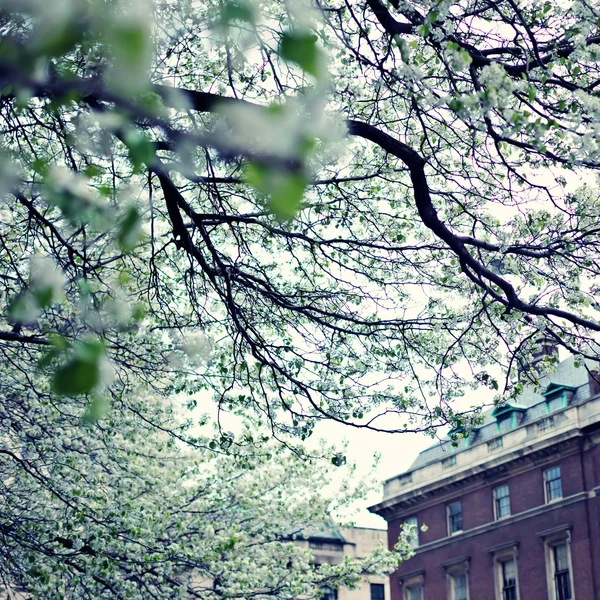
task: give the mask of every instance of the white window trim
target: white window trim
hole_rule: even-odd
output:
[[[423,599],[424,593],[424,571],[420,571],[408,574],[400,579],[399,582],[402,589],[402,600],[410,600],[410,594],[409,596],[410,589],[417,586],[421,586],[421,596]]]
[[[470,587],[470,579],[469,574],[470,558],[461,558],[442,565],[446,572],[446,577],[447,599],[450,600],[455,600],[453,585],[453,576],[464,574],[466,577],[466,584],[467,600],[471,600]]]
[[[404,586],[403,587],[403,600],[412,600],[411,594],[411,590],[412,590],[418,587],[420,590],[421,600],[423,600],[423,584],[419,583],[411,583],[413,584],[408,584]]]
[[[403,522],[403,525],[414,525],[414,536],[413,540],[416,542],[414,544],[410,544],[411,548],[415,549],[419,547],[420,543],[419,538],[419,526],[418,517],[414,516],[406,518]],[[410,523],[410,521],[414,521],[414,523]],[[410,542],[410,538],[408,538],[409,544]]]
[[[493,488],[492,492],[493,498],[493,506],[494,518],[497,522],[497,520],[505,519],[512,516],[512,508],[510,504],[511,498],[510,492],[510,488],[509,484],[504,484]],[[496,491],[504,487],[508,487],[509,514],[502,516],[497,515],[497,504]]]
[[[563,500],[564,496],[563,484],[562,479],[562,470],[560,465],[555,465],[544,469],[543,474],[543,478],[544,494],[545,504],[549,504]],[[550,470],[558,468],[560,472],[561,492],[561,496],[557,498],[548,499],[547,485],[547,474]]]
[[[503,578],[502,563],[511,560],[515,561],[516,575],[516,584],[517,600],[521,600],[520,591],[518,561],[518,547],[517,543],[512,543],[492,551],[494,567],[495,595],[496,600],[503,600]]]
[[[574,583],[574,574],[572,561],[570,525],[566,525],[546,532],[536,534],[542,539],[544,546],[548,600],[557,600],[554,573],[555,565],[553,548],[556,546],[565,544],[567,548],[567,552],[570,580],[572,600],[576,599]]]
[[[456,500],[446,505],[446,518],[447,532],[448,536],[457,535],[464,531],[463,512],[462,501]],[[449,511],[450,506],[455,504],[460,504],[461,510],[461,529],[455,531],[451,531],[450,522],[450,509]]]

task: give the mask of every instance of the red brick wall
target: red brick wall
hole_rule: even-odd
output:
[[[470,591],[472,600],[492,600],[494,596],[494,578],[492,557],[488,550],[511,540],[518,543],[518,565],[521,600],[547,600],[545,559],[543,543],[537,533],[567,524],[571,525],[571,544],[575,591],[578,600],[590,600],[600,597],[594,590],[594,578],[600,583],[600,496],[587,501],[583,500],[564,506],[464,539],[462,535],[452,538],[442,547],[418,554],[404,563],[391,578],[391,600],[402,600],[398,578],[403,574],[421,570],[425,570],[425,600],[444,600],[446,596],[446,576],[441,564],[463,556],[470,557]],[[598,485],[599,475],[595,465],[600,463],[600,450],[594,449],[535,466],[528,471],[505,479],[487,483],[478,489],[455,497],[463,502],[463,523],[465,531],[493,521],[492,489],[507,482],[510,486],[512,515],[544,505],[543,470],[560,464],[564,499],[584,490],[584,469],[587,476],[588,490]],[[426,523],[429,531],[418,533],[421,545],[446,537],[446,501],[406,515],[419,517],[419,525]],[[390,544],[396,541],[402,519],[389,522],[388,531]],[[592,550],[597,558],[592,562]]]

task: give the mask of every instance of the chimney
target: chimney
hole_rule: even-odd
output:
[[[588,370],[588,381],[589,385],[590,397],[597,396],[600,392],[600,373],[596,370]]]
[[[554,338],[545,335],[541,335],[533,341],[534,345],[531,357],[523,356],[517,357],[518,365],[518,377],[520,381],[526,377],[537,378],[539,375],[538,365],[547,357],[553,357],[558,358],[558,345]]]

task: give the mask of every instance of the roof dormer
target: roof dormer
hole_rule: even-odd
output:
[[[516,403],[507,403],[497,407],[493,410],[492,415],[497,421],[498,432],[505,432],[515,428],[519,425],[522,419],[523,415],[528,408],[524,406]]]
[[[547,412],[551,413],[557,410],[567,407],[571,401],[574,393],[577,388],[576,387],[562,384],[550,383],[546,389],[542,394],[546,402]]]

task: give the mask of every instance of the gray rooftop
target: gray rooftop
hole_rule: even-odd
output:
[[[342,534],[339,528],[331,522],[326,522],[318,527],[310,527],[304,528],[301,532],[301,537],[305,539],[319,540],[344,543],[345,539]]]
[[[518,404],[524,408],[518,427],[524,426],[528,423],[538,420],[547,415],[547,403],[542,393],[551,383],[561,385],[576,387],[569,405],[582,403],[589,399],[588,371],[583,366],[575,368],[575,357],[570,357],[558,364],[555,371],[541,378],[540,390],[536,391],[533,387],[526,387],[518,398]],[[463,439],[459,441],[457,446],[453,446],[448,436],[429,448],[421,452],[409,468],[406,473],[416,470],[432,462],[448,458],[467,448],[500,436],[496,419],[492,414],[494,410],[489,410],[484,415],[484,421],[482,425],[473,431],[469,439]]]

